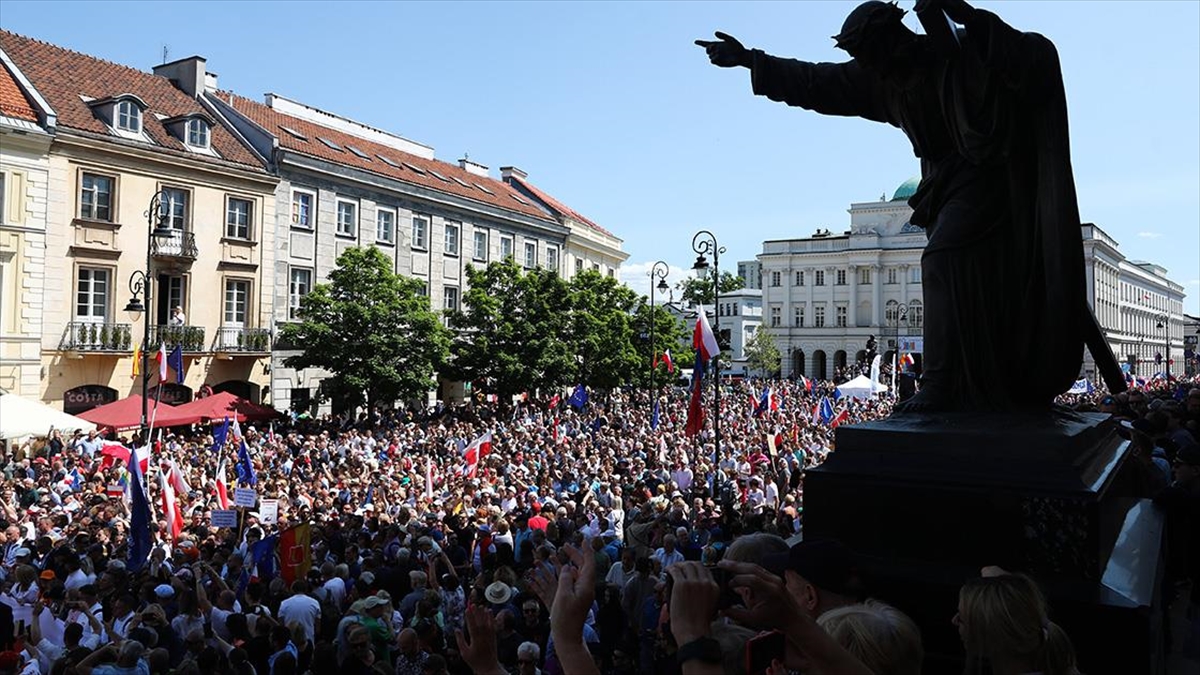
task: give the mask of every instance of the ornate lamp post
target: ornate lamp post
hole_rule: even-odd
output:
[[[657,356],[654,337],[655,333],[655,292],[656,288],[655,279],[658,279],[657,287],[658,291],[667,291],[669,288],[665,280],[669,272],[669,265],[661,260],[654,263],[648,275],[651,281],[650,290],[649,335],[649,349],[651,354],[650,365],[650,413],[653,417],[657,390],[655,382],[656,360]]]
[[[714,315],[712,328],[719,345],[720,335],[719,314],[718,310],[720,277],[719,270],[719,255],[727,250],[720,246],[714,234],[706,230],[701,230],[694,235],[692,243],[693,251],[698,254],[693,269],[702,280],[707,279],[709,268],[706,255],[712,255],[712,276],[714,296]],[[720,356],[713,358],[714,384],[714,408],[713,423],[716,454],[719,459],[721,445],[720,428]],[[699,311],[705,311],[702,304]]]
[[[154,240],[161,242],[169,242],[174,235],[174,231],[168,227],[169,216],[168,201],[161,192],[154,195],[145,214],[147,221],[147,249],[145,270],[134,270],[129,279],[129,288],[133,295],[124,309],[134,322],[142,313],[146,314],[143,326],[143,337],[140,351],[142,386],[142,401],[140,425],[140,434],[143,445],[149,442],[148,413],[148,384],[150,377],[148,362],[150,339],[150,316],[148,309],[151,299],[152,273],[152,253]]]
[[[1170,363],[1171,363],[1170,354],[1171,350],[1170,327],[1170,318],[1168,313],[1161,313],[1156,316],[1157,322],[1157,328],[1164,331],[1165,345],[1165,350],[1163,354],[1163,363],[1168,386],[1171,380]]]

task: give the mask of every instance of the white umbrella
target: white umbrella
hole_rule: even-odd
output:
[[[52,428],[72,431],[76,429],[90,431],[95,429],[97,425],[38,402],[30,401],[13,394],[0,395],[0,438],[14,438],[26,436],[46,436]]]
[[[864,375],[859,376],[843,384],[837,386],[837,388],[843,395],[858,399],[866,399],[871,398],[874,394],[887,391],[887,386],[872,380],[868,377]]]

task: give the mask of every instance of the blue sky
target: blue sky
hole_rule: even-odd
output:
[[[643,291],[646,264],[660,258],[679,268],[691,266],[690,236],[701,227],[713,230],[726,248],[723,269],[760,252],[762,240],[807,235],[819,227],[846,230],[849,203],[876,199],[919,171],[911,149],[899,130],[859,120],[826,118],[752,96],[746,71],[714,69],[691,41],[721,30],[767,52],[812,60],[841,60],[830,39],[855,2],[452,2],[430,3],[338,2],[77,3],[4,0],[0,27],[145,70],[160,62],[165,44],[172,59],[201,53],[224,87],[255,98],[269,90],[433,145],[439,158],[453,162],[464,153],[495,170],[510,163],[529,172],[530,180],[624,238],[630,256],[626,277]],[[1013,26],[1046,34],[1059,48],[1067,90],[1076,180],[1083,220],[1097,223],[1118,240],[1126,257],[1161,263],[1187,291],[1186,312],[1200,314],[1200,3],[1184,0],[1161,2],[989,1],[977,5],[997,12]]]

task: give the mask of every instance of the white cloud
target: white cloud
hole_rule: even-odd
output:
[[[648,274],[656,261],[632,263],[623,264],[619,271],[619,280],[640,295],[649,297],[650,289],[650,278]],[[668,264],[668,274],[665,280],[670,288],[674,289],[676,283],[692,274],[691,270],[674,265]],[[662,297],[656,291],[656,304],[666,300],[666,297]]]
[[[1155,239],[1159,238],[1163,235],[1157,232],[1144,231],[1138,232],[1137,236],[1141,238]]]

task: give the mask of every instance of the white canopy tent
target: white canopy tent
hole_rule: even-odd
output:
[[[72,431],[76,429],[87,431],[94,430],[97,425],[38,402],[27,400],[13,394],[0,395],[0,438],[16,438],[26,436],[44,436],[53,428]]]
[[[867,399],[879,393],[888,391],[888,387],[864,375],[859,376],[843,384],[837,386],[837,388],[843,395],[858,399]]]

